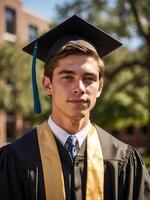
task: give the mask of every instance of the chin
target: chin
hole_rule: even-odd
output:
[[[85,117],[89,117],[89,113],[84,111],[84,112],[77,113],[71,116],[70,117],[75,120],[79,120],[85,118]]]

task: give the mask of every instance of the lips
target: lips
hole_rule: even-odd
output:
[[[68,102],[76,104],[84,104],[88,102],[88,100],[82,99],[69,99]]]

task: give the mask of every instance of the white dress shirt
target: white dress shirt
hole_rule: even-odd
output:
[[[48,120],[48,124],[50,128],[55,136],[64,147],[64,143],[65,144],[67,139],[70,135],[69,133],[64,130],[64,129],[59,126],[53,121],[51,115]],[[90,127],[90,121],[84,128],[75,134],[76,138],[77,137],[79,144],[79,149],[85,140],[88,134]]]

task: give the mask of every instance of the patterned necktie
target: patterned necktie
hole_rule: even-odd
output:
[[[64,146],[66,150],[67,150],[69,154],[72,159],[73,160],[74,160],[78,152],[79,148],[79,144],[77,139],[76,136],[69,136],[67,139],[67,140]]]

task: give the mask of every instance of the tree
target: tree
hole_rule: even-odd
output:
[[[15,124],[14,130],[12,130],[12,134],[17,138],[21,133],[22,135],[24,118],[29,118],[33,121],[33,102],[32,98],[31,75],[31,67],[32,57],[26,54],[21,50],[23,45],[18,43],[4,43],[4,44],[0,46],[0,95],[0,114],[4,117],[5,115],[5,121],[1,122],[0,121],[0,126],[3,130],[0,131],[0,133],[4,139],[3,135],[7,136],[6,135],[6,129],[7,117],[6,119],[7,113],[8,113],[14,116],[14,120]],[[40,63],[38,61],[37,66],[37,75],[40,83],[43,74],[43,70]],[[47,106],[45,103],[46,99],[42,98],[43,104],[43,109],[46,110]],[[5,139],[6,141],[6,136]]]
[[[150,126],[150,56],[149,58],[150,52],[150,8],[148,0],[143,1],[137,0],[121,0],[123,1],[115,0],[111,1],[97,0],[75,0],[73,1],[69,1],[63,5],[58,4],[56,8],[58,12],[59,19],[65,18],[75,13],[83,17],[103,29],[107,32],[112,34],[121,40],[131,42],[136,38],[136,41],[140,41],[139,45],[133,50],[128,47],[120,49],[108,57],[104,58],[107,67],[106,72],[105,88],[93,112],[92,117],[95,121],[103,126],[114,128],[126,127],[130,125],[143,125],[149,123]]]

